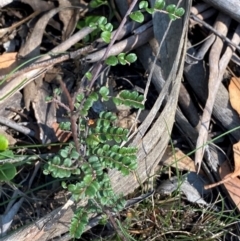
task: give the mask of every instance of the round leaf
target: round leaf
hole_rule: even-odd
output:
[[[126,65],[127,63],[128,62],[124,59],[119,59],[119,63],[122,65]]]
[[[125,57],[125,60],[130,63],[132,63],[136,61],[137,59],[137,58],[136,54],[132,53],[131,53],[129,54]]]
[[[171,4],[166,7],[166,11],[170,14],[174,14],[176,10],[176,5],[175,4]]]
[[[92,74],[90,72],[86,72],[85,75],[88,80],[91,80],[92,78]]]
[[[175,11],[175,15],[178,17],[180,17],[184,15],[185,11],[183,8],[179,8]]]
[[[107,31],[112,32],[113,28],[113,25],[111,23],[107,23],[104,27],[105,31]]]
[[[138,11],[134,12],[133,12],[129,15],[131,19],[139,23],[142,23],[144,20],[144,14],[143,16],[142,12]]]
[[[141,1],[139,4],[139,9],[147,8],[148,6],[148,2],[146,1]]]
[[[156,0],[155,3],[154,8],[158,10],[162,10],[165,6],[165,1],[163,0]]]
[[[110,66],[116,66],[118,64],[118,60],[116,56],[111,56],[109,57],[105,60],[105,63]]]
[[[3,151],[7,149],[8,148],[8,144],[9,144],[8,140],[4,135],[0,134],[0,151]]]
[[[9,181],[15,177],[17,171],[16,170],[15,166],[13,164],[9,163],[4,163],[6,164],[0,165],[0,180],[3,181]]]
[[[102,24],[104,25],[107,24],[107,18],[103,16],[102,16],[97,20],[99,21],[97,21],[99,25]]]
[[[98,190],[94,188],[96,187],[90,185],[90,187],[89,185],[85,192],[85,194],[91,197],[95,196],[95,195],[97,191]]]
[[[104,86],[100,88],[99,92],[101,96],[107,96],[109,93],[109,89],[106,87]]]
[[[103,31],[101,34],[101,37],[104,42],[109,43],[110,43],[111,39],[111,32],[107,31]]]

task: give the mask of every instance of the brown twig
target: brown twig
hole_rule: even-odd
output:
[[[205,27],[208,29],[220,38],[222,39],[222,41],[227,43],[240,51],[240,47],[237,45],[232,41],[228,38],[222,34],[214,28],[208,24],[204,21],[203,21],[195,15],[193,14],[191,14],[190,17],[191,18],[195,21],[196,21],[200,23]]]
[[[115,230],[119,236],[119,238],[123,241],[128,241],[127,237],[124,236],[124,235],[117,225],[116,221],[115,221],[113,216],[109,210],[105,209],[104,210],[104,211],[108,217],[110,222]]]
[[[76,148],[77,151],[80,152],[79,144],[78,140],[78,136],[77,125],[76,123],[77,119],[75,115],[74,114],[74,104],[69,92],[66,87],[65,83],[63,82],[61,78],[58,78],[58,80],[62,89],[66,96],[68,101],[70,111],[70,115],[71,129],[73,138]]]
[[[35,132],[28,128],[20,125],[17,123],[2,116],[0,116],[0,123],[7,126],[20,132],[26,135],[28,135],[32,137],[35,137]]]
[[[70,108],[60,101],[58,99],[54,98],[51,100],[47,102],[51,103],[51,102],[56,104],[60,106],[68,112],[71,112]]]
[[[30,71],[35,69],[42,68],[50,68],[54,65],[65,61],[67,60],[76,58],[82,55],[86,55],[87,54],[93,50],[93,48],[91,45],[82,48],[75,51],[69,52],[70,53],[59,54],[60,56],[57,55],[55,58],[54,55],[51,59],[43,60],[44,61],[34,63],[11,74],[5,75],[0,76],[0,79],[4,79],[5,78],[7,79],[16,77],[22,74]],[[50,57],[51,53],[51,51],[49,54]]]

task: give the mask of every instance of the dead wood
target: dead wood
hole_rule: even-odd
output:
[[[217,37],[210,51],[209,58],[209,66],[210,68],[208,84],[208,98],[204,110],[199,131],[199,136],[197,140],[195,159],[195,163],[198,168],[198,173],[201,167],[201,163],[204,153],[204,149],[206,149],[202,146],[206,143],[208,135],[208,131],[210,123],[214,102],[216,97],[217,91],[222,80],[223,75],[223,71],[224,71],[227,65],[225,66],[224,70],[220,69],[218,64],[216,64],[220,62],[220,57],[222,49],[224,45],[221,39]],[[230,18],[223,14],[219,14],[218,18],[216,19],[215,26],[216,30],[220,32],[226,36],[231,20]]]
[[[234,19],[240,23],[240,2],[237,0],[203,0],[207,3],[217,9],[221,12],[225,13],[228,16],[233,19]]]

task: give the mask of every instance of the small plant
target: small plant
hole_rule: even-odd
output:
[[[149,13],[149,14],[153,14],[154,12],[159,11],[168,14],[168,15],[171,20],[175,20],[178,18],[182,17],[185,11],[183,8],[177,8],[177,6],[173,4],[166,6],[166,4],[164,0],[156,0],[153,8],[150,8],[148,7],[149,5],[148,1],[141,1],[139,4],[139,8],[140,10],[133,12],[130,14],[130,18],[135,21],[141,23],[144,21],[144,16],[142,12],[143,11],[145,11]]]
[[[99,29],[103,32],[101,32],[101,37],[104,42],[109,43],[110,43],[111,39],[111,33],[113,29],[113,25],[112,24],[107,22],[107,18],[102,16],[92,20],[94,20],[89,23],[89,27],[97,29]]]
[[[128,54],[124,53],[121,53],[117,56],[112,56],[108,57],[105,61],[106,64],[110,66],[115,66],[120,63],[122,65],[130,64],[136,61],[137,57],[136,54],[132,53]]]
[[[80,238],[88,222],[89,213],[102,213],[106,209],[117,212],[123,208],[125,203],[123,197],[115,194],[112,188],[109,177],[106,170],[113,169],[120,171],[123,175],[127,175],[137,167],[137,159],[136,155],[137,149],[133,147],[120,147],[120,143],[127,140],[128,130],[114,125],[117,116],[113,113],[104,111],[100,113],[96,120],[90,119],[89,112],[94,103],[101,99],[102,102],[107,101],[111,98],[116,105],[124,105],[140,109],[144,109],[144,96],[138,94],[138,92],[132,92],[125,90],[119,93],[118,97],[114,97],[109,96],[109,89],[102,86],[98,92],[92,92],[87,97],[84,93],[77,95],[74,106],[79,114],[77,117],[78,131],[75,136],[74,142],[63,148],[52,158],[48,162],[45,166],[44,172],[46,175],[50,174],[56,178],[63,178],[78,177],[78,182],[70,183],[63,182],[62,185],[70,191],[75,201],[82,199],[88,199],[87,206],[83,209],[81,208],[77,209],[71,222],[70,231],[71,235],[76,238]],[[101,30],[101,37],[106,43],[110,43],[113,26],[105,17],[98,17],[89,22],[89,26],[97,30]],[[123,65],[133,63],[138,57],[134,54],[121,53],[117,56],[110,56],[105,61],[106,65],[114,66],[119,63]],[[139,5],[139,9],[152,13],[155,11],[163,11],[165,5],[164,1],[157,0],[153,8],[148,8],[148,2],[142,0]],[[169,5],[165,10],[173,21],[184,14],[184,10],[173,5]],[[130,17],[137,22],[142,22],[145,18],[140,10],[131,14]],[[104,1],[95,1],[90,2],[96,7],[106,3]],[[64,129],[68,129],[71,125],[70,122],[61,124]],[[92,73],[88,72],[85,75],[87,79],[92,81]]]
[[[76,238],[80,237],[88,221],[88,217],[90,213],[102,212],[105,207],[115,211],[116,212],[120,210],[124,207],[124,200],[121,196],[117,196],[112,189],[109,177],[106,170],[113,169],[120,171],[123,175],[127,175],[137,167],[136,148],[132,147],[120,147],[120,143],[127,140],[128,130],[114,125],[117,116],[113,113],[104,111],[99,113],[99,117],[95,120],[89,119],[89,110],[100,97],[102,101],[106,101],[110,98],[108,88],[103,87],[97,92],[92,92],[86,99],[84,94],[80,94],[76,97],[75,108],[80,108],[78,119],[78,143],[81,149],[77,151],[75,143],[71,143],[63,148],[52,158],[48,161],[44,168],[44,174],[50,174],[55,178],[63,178],[78,177],[78,181],[73,183],[67,183],[63,182],[63,187],[68,189],[72,194],[73,198],[77,201],[81,199],[88,198],[88,203],[85,209],[78,209],[73,217],[70,229],[70,234]],[[136,92],[125,91],[120,92],[118,97],[113,98],[114,103],[118,105],[123,104],[131,107],[144,109],[143,97]],[[70,127],[70,123],[61,123],[65,130]]]
[[[9,163],[5,163],[1,165],[0,166],[0,181],[8,181],[12,180],[15,176],[17,172],[16,168],[13,164]],[[7,149],[9,144],[8,140],[5,135],[1,134],[0,135],[0,160],[3,159],[7,158],[5,157],[12,158],[10,157],[14,158],[14,155],[12,151]]]

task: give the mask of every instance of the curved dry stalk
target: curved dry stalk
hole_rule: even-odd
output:
[[[209,79],[208,94],[208,98],[204,110],[199,131],[199,136],[197,140],[196,148],[197,150],[195,156],[195,165],[197,166],[197,170],[199,173],[204,152],[204,145],[206,144],[208,135],[208,131],[210,123],[213,107],[218,89],[221,83],[224,72],[231,58],[235,48],[228,46],[221,59],[220,58],[221,51],[223,47],[223,42],[218,36],[211,50],[209,57],[210,72]],[[222,34],[227,34],[228,27],[230,23],[231,19],[222,14],[220,14],[217,21],[216,26],[215,24],[216,29],[222,32]],[[240,25],[238,25],[233,36],[232,41],[233,42],[238,45],[240,41]]]

